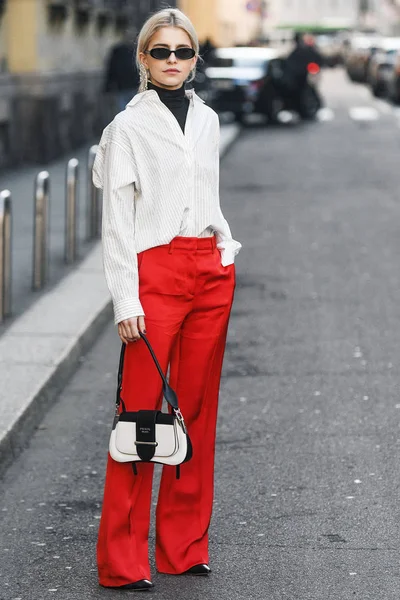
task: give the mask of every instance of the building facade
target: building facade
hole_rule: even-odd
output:
[[[138,29],[149,14],[166,4],[161,0],[0,0],[0,167],[30,162],[45,163],[90,140],[97,135],[109,117],[110,111],[107,99],[102,92],[105,62],[110,48],[132,27]],[[175,3],[168,1],[169,7]]]
[[[264,29],[271,29],[275,27],[281,27],[294,28],[303,26],[336,27],[353,27],[357,24],[359,0],[268,0],[264,25]]]
[[[202,42],[209,38],[216,44],[217,35],[216,19],[218,0],[201,0],[201,3],[197,0],[178,0],[178,6],[192,21],[195,27],[200,40]]]
[[[264,30],[271,30],[277,27],[292,29],[299,27],[343,28],[356,29],[374,29],[381,33],[391,35],[400,34],[400,0],[267,0],[266,17],[264,21]]]
[[[400,0],[360,0],[359,13],[359,29],[374,29],[383,34],[388,35],[400,35]]]
[[[252,0],[247,2],[242,0],[218,0],[217,7],[218,41],[220,46],[227,46],[239,44],[244,45],[250,43],[261,36],[263,27],[263,17],[261,9],[263,3],[258,0]]]
[[[244,0],[179,0],[178,5],[188,16],[192,20],[201,42],[208,38],[217,46],[232,46],[238,44],[247,44],[259,36],[262,30],[262,17],[259,9],[263,3],[259,0],[248,1]]]

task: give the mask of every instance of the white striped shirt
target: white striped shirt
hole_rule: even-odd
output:
[[[144,315],[139,296],[137,253],[156,246],[169,243],[177,235],[201,237],[215,233],[223,267],[231,264],[242,245],[232,238],[230,228],[221,211],[219,197],[219,116],[191,90],[185,91],[190,101],[184,134],[173,114],[161,101],[155,89],[136,94],[127,106],[103,131],[93,169],[94,185],[103,189],[103,210],[102,223],[103,261],[106,278],[113,302],[116,323],[128,318]]]

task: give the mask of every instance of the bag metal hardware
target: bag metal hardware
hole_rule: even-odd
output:
[[[137,445],[143,445],[158,446],[158,442],[147,442],[145,441],[141,442],[135,441],[134,444]]]
[[[185,434],[187,433],[187,431],[183,416],[180,410],[181,409],[174,409],[174,412]]]

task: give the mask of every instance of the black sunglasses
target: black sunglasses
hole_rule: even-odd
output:
[[[145,54],[150,54],[154,59],[161,60],[165,60],[169,58],[173,52],[178,60],[189,60],[193,58],[196,54],[195,50],[189,47],[185,47],[179,48],[175,50],[171,50],[167,48],[158,47],[145,52]]]

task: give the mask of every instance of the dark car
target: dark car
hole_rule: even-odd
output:
[[[317,47],[321,53],[324,58],[324,64],[329,67],[335,67],[339,65],[343,62],[340,49],[340,41],[338,37],[334,35],[325,34],[321,34],[316,36],[315,41]]]
[[[396,54],[394,58],[393,63],[390,69],[387,73],[387,78],[386,82],[387,88],[387,94],[390,100],[391,100],[396,104],[400,104],[400,49]]]
[[[400,38],[384,38],[381,43],[381,47],[376,52],[371,59],[368,74],[368,82],[374,95],[378,97],[387,96],[389,92],[388,90],[395,64],[398,52],[400,49]]]
[[[202,61],[198,61],[196,68],[196,73],[194,81],[187,85],[188,88],[193,87],[199,97],[201,97],[204,102],[211,106],[213,102],[213,91],[210,80],[206,73],[208,62]],[[208,55],[212,56],[211,51]]]
[[[213,90],[211,87],[211,83],[204,70],[197,69],[194,81],[187,87],[193,87],[200,98],[207,104],[212,105],[213,103]]]
[[[241,122],[246,114],[255,112],[255,108],[258,104],[258,98],[263,87],[268,68],[269,61],[279,56],[279,52],[275,49],[259,47],[232,47],[230,48],[219,48],[214,51],[212,60],[205,73],[210,83],[212,106],[217,112],[233,112],[236,120]]]
[[[374,35],[370,36],[366,35],[356,35],[349,40],[345,56],[345,66],[349,77],[352,81],[364,83],[367,82],[369,66],[373,56],[379,49],[381,42],[380,38]]]

